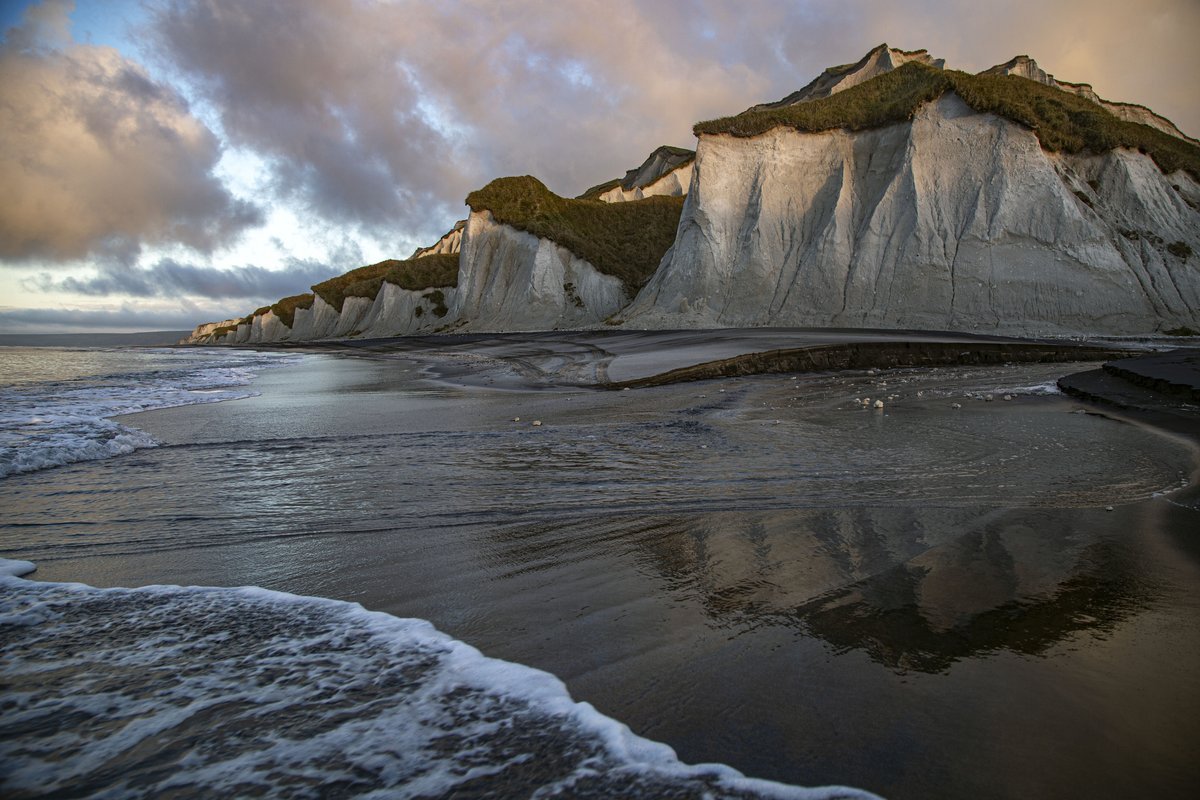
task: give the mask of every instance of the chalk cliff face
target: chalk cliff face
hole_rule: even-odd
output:
[[[625,202],[653,196],[681,196],[686,194],[691,180],[694,151],[668,146],[660,146],[639,167],[628,171],[619,184],[597,197],[604,202]]]
[[[674,246],[623,317],[631,327],[845,326],[977,330],[1023,334],[1142,333],[1184,325],[1200,328],[1200,267],[1189,253],[1200,251],[1200,216],[1193,205],[1197,182],[1181,171],[1166,177],[1148,156],[1123,149],[1096,156],[1053,154],[1043,150],[1033,131],[995,115],[976,113],[952,92],[921,107],[911,121],[859,132],[840,130],[809,134],[782,127],[752,138],[705,134],[699,141],[693,181]]]
[[[386,337],[429,332],[445,325],[446,302],[453,298],[454,288],[412,291],[384,282],[376,298],[358,297],[346,297],[340,313],[317,295],[310,309],[297,309],[291,330],[279,341],[300,341],[325,339]]]
[[[274,342],[284,340],[290,335],[290,330],[274,312],[269,311],[264,314],[254,316],[250,322],[235,320],[230,322],[238,324],[236,329],[228,332],[196,336],[198,332],[193,332],[192,338],[184,340],[184,343],[233,344]]]
[[[346,297],[341,313],[317,295],[310,309],[296,309],[292,325],[288,326],[271,311],[257,316],[248,324],[238,320],[201,325],[182,343],[201,344],[227,344],[293,342],[329,339],[389,337],[433,332],[445,327],[448,322],[449,304],[454,302],[456,290],[452,288],[412,291],[384,282],[376,298]],[[236,325],[234,330],[214,334],[216,330]]]
[[[455,254],[460,252],[462,233],[466,220],[457,221],[453,228],[445,234],[434,244],[428,247],[416,249],[410,258],[419,258],[431,255],[442,254]]]
[[[317,294],[308,308],[296,308],[290,328],[272,311],[254,316],[249,323],[237,319],[201,325],[183,343],[206,344],[243,344],[309,341],[328,339],[386,337],[445,331],[511,331],[584,328],[600,324],[630,300],[618,278],[606,275],[554,242],[496,222],[489,211],[478,211],[440,241],[441,246],[452,239],[456,252],[461,244],[458,286],[411,291],[385,281],[374,298],[345,296],[340,312]]]
[[[625,202],[655,196],[681,196],[686,195],[690,185],[692,176],[693,161],[688,162],[667,172],[654,180],[644,185],[636,185],[626,190],[623,185],[619,185],[600,195],[599,199],[605,202]]]
[[[629,302],[619,279],[601,273],[590,264],[554,242],[496,222],[491,213],[485,210],[471,213],[464,230],[458,288],[450,314],[460,330],[483,331],[519,331],[580,328],[598,324]]]
[[[620,325],[638,327],[834,326],[963,330],[1015,334],[1142,334],[1182,327],[1200,329],[1200,194],[1195,142],[1148,108],[1103,100],[1086,84],[1060,82],[1024,55],[982,73],[1017,76],[1012,80],[949,72],[925,51],[905,51],[881,45],[853,64],[829,68],[810,84],[780,101],[750,108],[750,128],[742,116],[698,124],[698,151],[661,146],[638,167],[569,201],[529,176],[498,179],[467,198],[473,212],[433,244],[413,253],[423,267],[390,261],[352,271],[250,317],[200,325],[185,342],[256,343],[457,331],[526,331]],[[1028,117],[1034,107],[1059,108],[1063,120],[1089,119],[1096,127],[1046,138],[1057,117]],[[1072,135],[1081,143],[1121,141],[1137,148],[1070,154]],[[411,291],[397,285],[452,284],[455,264],[457,254],[457,286]],[[1127,122],[1145,124],[1173,137],[1116,122],[1091,102]]]
[[[778,101],[754,106],[749,111],[779,108],[826,97],[860,84],[912,61],[938,68],[944,67],[944,59],[935,59],[925,50],[905,51],[889,47],[886,43],[877,46],[856,63],[828,68],[808,85]]]
[[[210,338],[217,334],[218,330],[226,331],[231,330],[236,330],[237,326],[241,323],[242,318],[233,318],[216,322],[204,323],[197,326],[189,337],[184,338],[183,343],[188,343],[206,338]]]
[[[1015,75],[1083,97],[1101,106],[1122,120],[1144,124],[1186,141],[1197,141],[1185,135],[1169,120],[1140,105],[1108,101],[1098,96],[1090,84],[1061,81],[1040,68],[1035,60],[1026,55],[1018,55],[1009,61],[985,70],[982,74]]]

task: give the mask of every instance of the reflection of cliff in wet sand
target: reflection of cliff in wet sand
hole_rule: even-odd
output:
[[[823,639],[839,651],[859,649],[890,669],[940,673],[959,660],[1005,650],[1035,656],[1077,634],[1103,635],[1149,605],[1153,590],[1126,561],[1120,545],[1100,537],[1075,514],[1006,512],[986,515],[973,510],[854,509],[716,518],[658,531],[667,535],[645,541],[655,567],[675,583],[698,595],[714,623],[741,630],[780,625]]]
[[[1062,563],[1071,553],[1052,549],[1030,527],[1014,530],[976,532],[943,549],[932,551],[880,575],[795,608],[785,619],[840,648],[862,648],[875,660],[894,669],[908,669],[930,672],[944,670],[960,659],[1003,649],[1035,656],[1077,633],[1110,631],[1132,614],[1147,607],[1149,589],[1126,575],[1108,547],[1096,543],[1078,553],[1074,563]]]

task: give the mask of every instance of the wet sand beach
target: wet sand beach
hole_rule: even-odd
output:
[[[1200,439],[1189,425],[1158,426],[1137,410],[1077,400],[1056,390],[1060,377],[1099,368],[1099,362],[913,367],[737,376],[618,391],[596,387],[719,359],[804,345],[912,340],[904,333],[753,331],[435,337],[302,348],[303,362],[258,376],[255,398],[141,413],[121,420],[153,435],[160,447],[0,481],[3,552],[38,563],[35,579],[107,585],[246,585],[362,603],[367,609],[423,619],[489,655],[546,670],[562,679],[575,697],[671,748],[687,763],[721,762],[756,777],[804,785],[845,784],[895,797],[1187,797],[1200,783],[1193,745],[1200,740],[1200,497],[1196,488]],[[934,335],[926,340],[969,347],[978,338]]]

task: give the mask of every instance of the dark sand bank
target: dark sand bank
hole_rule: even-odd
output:
[[[898,798],[937,797],[1188,796],[1200,782],[1193,743],[1200,740],[1200,574],[1197,437],[1147,424],[1140,415],[1057,394],[1056,380],[1100,364],[1000,364],[753,375],[608,393],[590,387],[754,352],[861,341],[864,333],[757,331],[516,335],[306,347],[306,362],[259,376],[257,397],[216,405],[160,410],[124,418],[155,436],[163,446],[105,462],[78,465],[0,482],[4,552],[40,563],[37,578],[109,585],[246,584],[360,602],[369,608],[426,619],[487,654],[552,671],[583,701],[676,749],[685,762],[726,762],[751,775],[807,785],[848,783]],[[862,408],[866,397],[885,400],[884,410]]]
[[[947,342],[918,340],[838,343],[752,353],[676,369],[656,375],[609,384],[608,389],[641,388],[675,383],[763,374],[824,372],[871,368],[883,369],[1028,363],[1053,363],[1074,362],[1124,356],[1127,351],[1090,346],[1015,342]]]
[[[1153,425],[1200,439],[1200,349],[1174,349],[1169,351],[1106,362],[1099,368],[1065,376],[1056,383],[1062,391],[1076,398],[1108,408],[1115,408]]]
[[[374,356],[435,356],[459,380],[470,381],[483,361],[499,361],[530,380],[568,385],[589,384],[604,388],[644,387],[669,383],[775,372],[961,365],[1018,362],[1086,361],[1117,357],[1146,348],[1144,341],[1102,345],[1059,340],[1034,340],[950,332],[851,329],[749,328],[741,329],[659,331],[560,331],[496,334],[459,334],[237,346]],[[466,362],[467,369],[453,368]]]

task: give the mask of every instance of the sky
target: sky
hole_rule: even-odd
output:
[[[1026,53],[1061,80],[1090,82],[1103,98],[1147,105],[1193,136],[1200,136],[1200,0],[1010,0],[1005,3],[873,0],[806,2],[802,0],[426,0],[94,0],[0,0],[0,333],[171,330],[245,314],[326,278],[387,258],[405,258],[466,216],[465,196],[498,176],[532,174],[566,197],[625,173],[662,143],[693,148],[692,124],[786,96],[830,65],[852,62],[882,42],[904,49],[926,48],[950,67],[975,72]]]

